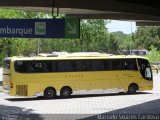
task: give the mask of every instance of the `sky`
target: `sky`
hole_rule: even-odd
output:
[[[110,33],[111,32],[121,31],[126,34],[130,34],[132,31],[134,33],[136,30],[136,23],[135,22],[121,21],[116,20],[112,20],[110,21],[112,22],[107,24],[107,27]]]

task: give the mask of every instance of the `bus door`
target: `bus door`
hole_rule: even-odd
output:
[[[121,84],[118,86],[121,88],[125,88],[126,86],[127,85],[134,82],[138,82],[136,80],[140,79],[139,78],[138,72],[137,72],[138,70],[136,62],[136,59],[119,59],[119,62],[115,63],[115,66],[113,66],[117,68],[116,69],[120,72],[117,72],[116,77],[117,81],[120,81],[117,83]],[[117,67],[116,65],[117,63]]]
[[[149,87],[149,89],[152,89],[153,85],[153,77],[150,65],[148,61],[149,60],[143,59],[138,59],[138,64],[140,73],[142,77],[141,76],[140,89],[142,88],[146,88],[145,87],[148,89],[147,87]]]
[[[152,76],[153,78],[150,65],[148,61],[144,59],[138,59],[138,64],[140,72],[144,79],[149,80],[147,81],[152,81]]]

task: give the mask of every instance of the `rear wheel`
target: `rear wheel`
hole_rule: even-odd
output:
[[[138,88],[134,85],[130,85],[128,88],[128,93],[131,94],[135,94],[137,89]]]
[[[50,87],[49,87],[45,89],[44,94],[44,98],[49,99],[55,98],[56,96],[56,90],[54,88]]]
[[[60,92],[60,96],[63,98],[69,98],[71,96],[72,92],[71,88],[67,87],[63,87]]]

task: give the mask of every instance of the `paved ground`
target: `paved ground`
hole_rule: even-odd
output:
[[[34,98],[18,98],[7,96],[1,93],[0,94],[0,118],[2,118],[6,120],[6,118],[10,118],[13,120],[25,120],[23,119],[30,120],[30,119],[37,120],[46,120],[44,119],[51,120],[55,119],[57,120],[62,119],[66,120],[77,119],[86,119],[88,120],[93,119],[97,120],[98,119],[110,119],[114,117],[114,119],[119,118],[123,118],[127,117],[127,118],[131,117],[136,120],[138,118],[142,117],[146,119],[153,118],[153,117],[157,119],[158,117],[160,120],[160,116],[146,116],[146,114],[159,114],[160,112],[160,74],[158,75],[154,75],[154,89],[151,91],[145,91],[134,95],[118,94],[95,95],[87,96],[73,96],[69,99],[63,99],[59,98],[51,100],[47,100]],[[119,116],[122,115],[127,115],[129,114],[131,116]],[[137,114],[142,114],[142,116],[137,116]],[[117,115],[118,116],[113,116],[113,115]]]

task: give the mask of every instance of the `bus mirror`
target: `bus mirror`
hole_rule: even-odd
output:
[[[159,70],[158,67],[156,65],[151,65],[151,67],[153,74],[155,71],[157,75]]]

